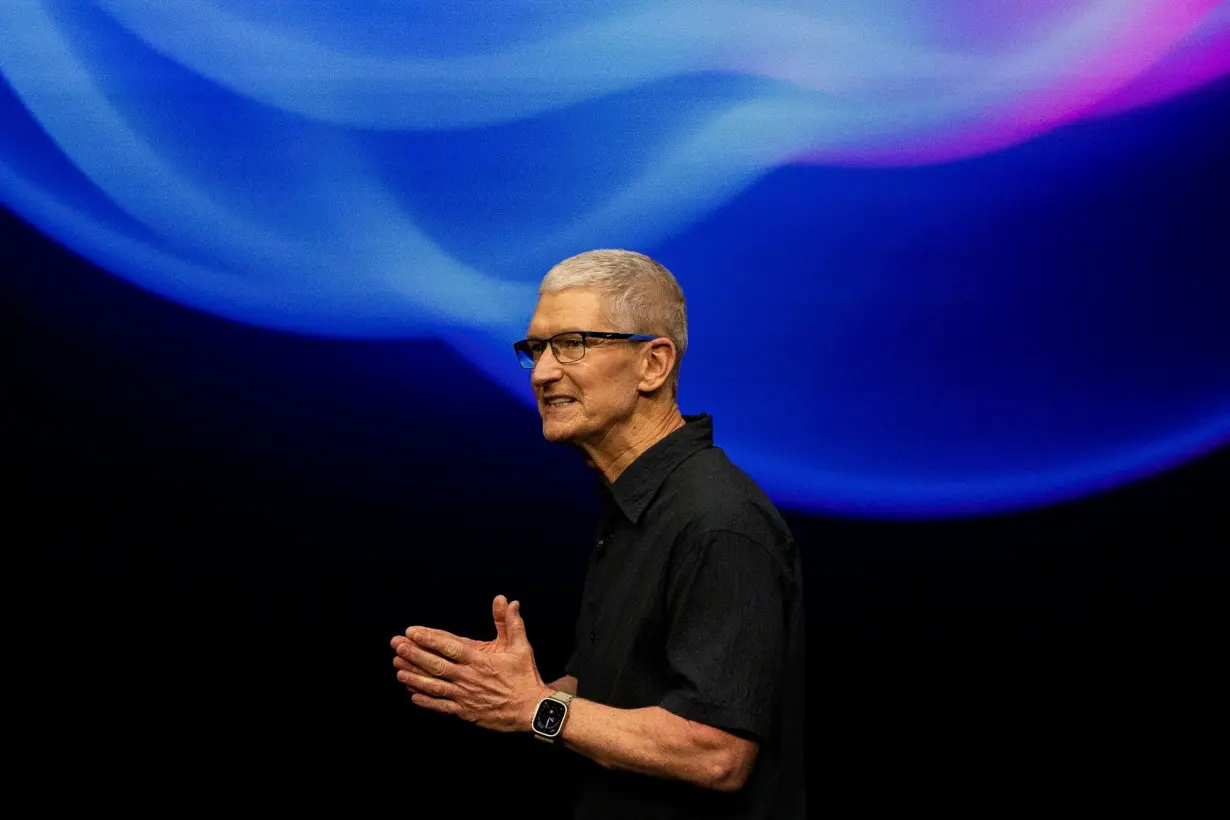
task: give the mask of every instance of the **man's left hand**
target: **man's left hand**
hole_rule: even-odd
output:
[[[475,642],[443,631],[417,626],[407,628],[405,637],[398,636],[391,641],[396,653],[397,678],[411,690],[413,704],[430,710],[453,715],[488,729],[506,732],[529,731],[534,711],[539,701],[551,693],[538,672],[517,601],[502,607],[502,596],[493,603],[493,611],[504,610],[503,624],[497,620],[498,640],[479,650]]]

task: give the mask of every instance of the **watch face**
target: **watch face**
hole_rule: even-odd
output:
[[[553,699],[547,699],[541,702],[535,715],[533,725],[535,730],[543,734],[554,736],[560,731],[566,712],[565,705]]]

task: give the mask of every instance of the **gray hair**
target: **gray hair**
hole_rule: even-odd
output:
[[[685,297],[679,283],[667,268],[646,255],[628,250],[600,249],[582,253],[561,261],[547,272],[538,289],[539,296],[572,288],[593,288],[603,296],[605,318],[620,332],[650,333],[668,338],[674,343],[677,353],[676,361],[670,377],[672,392],[677,392],[680,365],[687,347],[688,335]]]

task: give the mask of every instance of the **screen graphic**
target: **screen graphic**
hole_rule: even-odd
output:
[[[625,247],[649,252],[677,273],[689,298],[693,336],[681,383],[683,411],[713,413],[719,443],[784,505],[885,518],[959,515],[1021,508],[1090,492],[1154,472],[1224,441],[1230,429],[1230,265],[1224,188],[1230,37],[1230,3],[1204,0],[1117,0],[974,4],[950,1],[470,3],[294,0],[23,0],[0,4],[0,201],[45,233],[110,272],[171,300],[227,318],[286,331],[340,337],[443,338],[497,382],[529,400],[528,381],[510,346],[524,335],[538,279],[555,261],[593,247]]]

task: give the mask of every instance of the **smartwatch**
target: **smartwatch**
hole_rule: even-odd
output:
[[[573,695],[560,691],[555,691],[550,695],[542,699],[537,706],[532,723],[532,728],[535,738],[550,743],[554,743],[556,737],[562,732],[563,726],[568,714],[569,703],[573,699]]]

